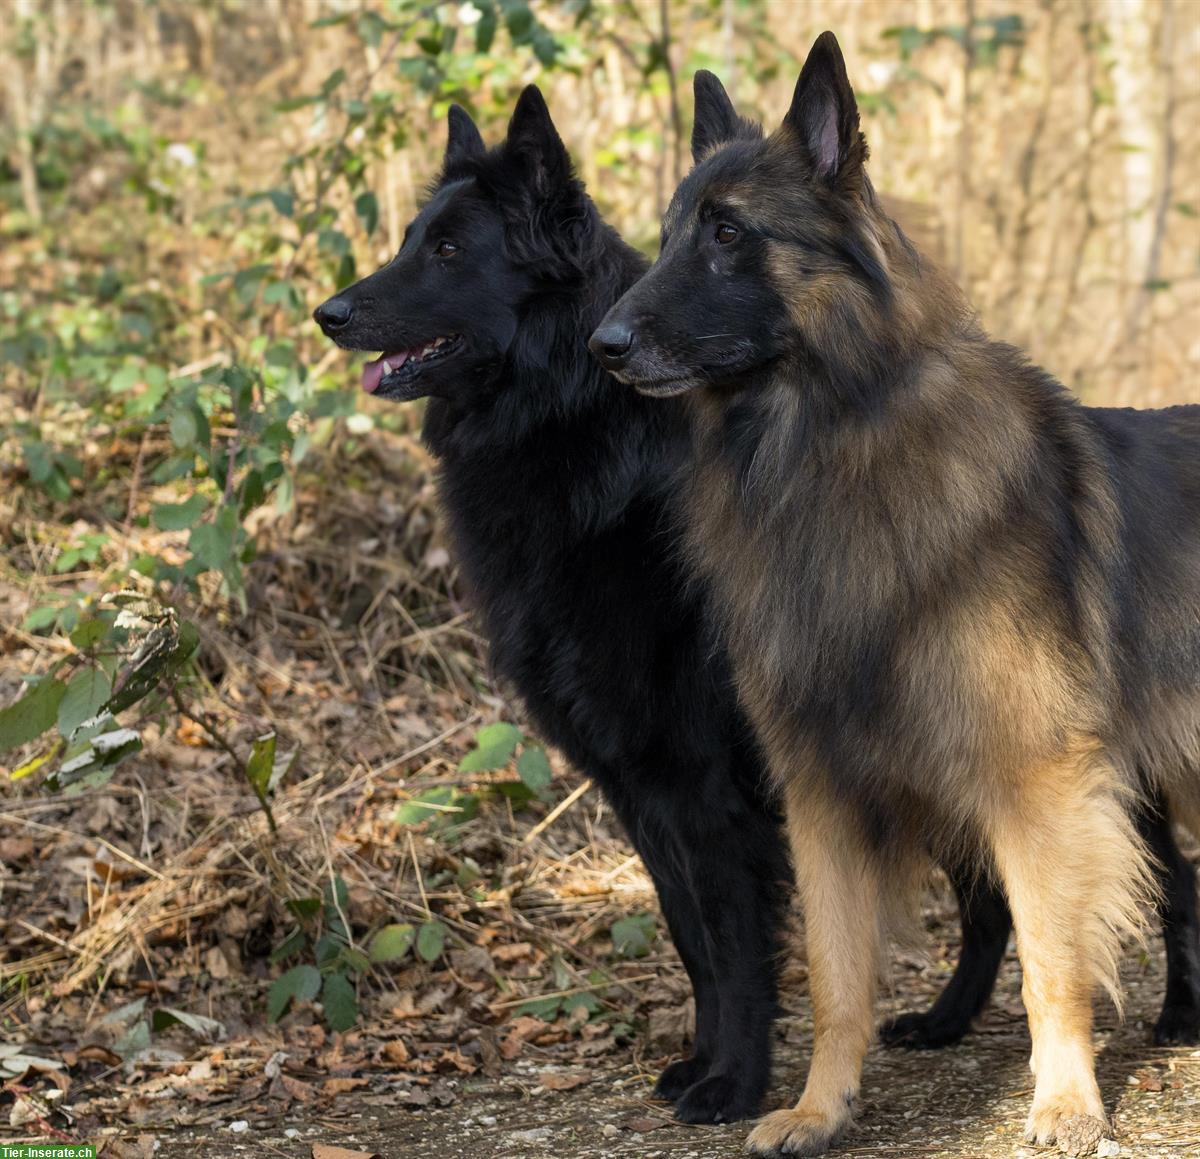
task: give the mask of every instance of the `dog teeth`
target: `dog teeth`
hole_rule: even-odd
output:
[[[382,370],[384,375],[390,374],[393,368],[389,362],[386,359],[382,361]]]

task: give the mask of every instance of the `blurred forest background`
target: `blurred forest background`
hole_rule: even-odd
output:
[[[14,1131],[80,1135],[108,1123],[164,1124],[184,1112],[146,1095],[183,1073],[208,1094],[187,1110],[198,1123],[250,1106],[320,1106],[360,1088],[416,1106],[455,1098],[455,1082],[560,1046],[575,1061],[630,1050],[653,1061],[678,1048],[687,1032],[686,985],[656,917],[652,891],[596,793],[523,731],[520,709],[490,677],[441,532],[418,410],[358,398],[354,360],[323,341],[308,315],[321,299],[389,258],[440,162],[448,102],[462,102],[496,141],[522,85],[538,82],[592,194],[624,236],[652,253],[661,211],[689,161],[692,71],[714,69],[745,114],[780,119],[808,45],[826,27],[839,35],[862,109],[873,178],[917,239],[959,277],[992,333],[1021,345],[1090,403],[1150,407],[1200,400],[1200,5],[1190,0],[496,0],[433,4],[407,0],[0,0],[0,728],[0,1067]],[[260,1065],[278,1047],[294,1068]]]

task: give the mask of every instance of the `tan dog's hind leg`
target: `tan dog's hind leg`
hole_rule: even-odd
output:
[[[1117,998],[1117,962],[1121,935],[1140,932],[1143,904],[1150,891],[1144,850],[1123,807],[1119,778],[1092,745],[1023,775],[1017,791],[993,806],[987,821],[994,858],[1012,909],[1023,976],[1023,993],[1033,1044],[1030,1066],[1036,1077],[1033,1105],[1026,1126],[1026,1139],[1042,1144],[1063,1141],[1066,1134],[1106,1134],[1108,1125],[1095,1075],[1091,1040],[1093,992],[1098,982]]]
[[[880,893],[878,871],[862,850],[860,831],[844,809],[793,789],[788,794],[787,817],[798,887],[803,908],[810,990],[814,1023],[814,1042],[810,1068],[803,1094],[794,1108],[774,1112],[761,1119],[748,1138],[747,1149],[753,1154],[767,1156],[811,1156],[821,1154],[851,1121],[854,1101],[859,1089],[862,1065],[873,1032],[873,1008],[880,949]]]

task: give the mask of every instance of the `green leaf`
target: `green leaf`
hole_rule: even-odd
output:
[[[532,38],[532,45],[535,56],[544,67],[549,68],[553,67],[557,58],[559,46],[555,38],[544,27],[538,27],[534,32]]]
[[[181,409],[172,416],[169,423],[169,431],[172,441],[177,448],[183,449],[195,447],[200,429],[193,412],[189,409]]]
[[[520,729],[510,723],[499,722],[480,728],[475,738],[476,748],[466,754],[458,765],[459,771],[467,772],[492,771],[506,767],[522,737]]]
[[[376,47],[380,44],[384,21],[376,12],[366,11],[359,16],[357,24],[358,33],[363,42],[369,46]]]
[[[321,95],[326,98],[345,81],[347,77],[345,69],[339,67],[327,77],[321,87]]]
[[[339,261],[335,279],[335,289],[339,291],[354,282],[357,276],[355,259],[351,253],[345,253]]]
[[[56,605],[46,605],[33,609],[22,622],[21,627],[26,631],[35,633],[51,627],[57,622],[61,608]]]
[[[145,1020],[138,1020],[113,1044],[113,1049],[123,1060],[128,1061],[150,1047],[150,1026]]]
[[[338,960],[346,944],[345,939],[340,934],[328,933],[318,938],[314,946],[314,956],[319,967],[326,967]]]
[[[397,824],[410,825],[428,821],[432,827],[455,825],[471,819],[478,811],[479,803],[477,797],[446,786],[439,786],[419,793],[410,801],[400,806],[392,817]]]
[[[325,883],[323,894],[323,899],[326,909],[335,913],[339,911],[343,914],[347,913],[349,906],[349,894],[345,881],[339,876],[335,876],[332,880]]]
[[[290,933],[270,954],[269,959],[273,965],[303,950],[306,940],[304,931],[298,928]]]
[[[278,212],[285,217],[292,217],[294,213],[294,198],[289,190],[278,188],[267,191],[266,195]]]
[[[378,223],[379,211],[378,200],[373,192],[367,191],[358,195],[355,201],[355,211],[361,221],[368,236],[372,235]]]
[[[151,520],[158,529],[166,531],[193,529],[209,508],[211,501],[203,494],[195,494],[179,504],[158,504],[151,509]]]
[[[317,897],[305,897],[301,898],[288,899],[285,903],[288,909],[297,917],[301,919],[309,919],[316,916],[320,912],[322,905],[321,899]]]
[[[351,252],[351,243],[349,237],[342,231],[332,228],[322,228],[318,234],[318,247],[320,251],[336,257],[343,257]]]
[[[109,390],[113,393],[122,393],[131,389],[141,381],[143,376],[140,367],[132,363],[127,363],[118,370],[109,382]]]
[[[82,549],[77,548],[64,551],[59,557],[55,564],[55,572],[59,574],[65,573],[74,569],[83,558],[83,553]]]
[[[193,529],[188,541],[188,547],[194,556],[206,569],[223,572],[232,564],[238,527],[235,508],[223,507],[212,522],[200,524]]]
[[[415,928],[409,923],[398,923],[387,925],[378,930],[372,938],[368,947],[370,960],[374,963],[391,963],[404,957],[412,946],[415,939]]]
[[[336,1031],[345,1031],[354,1026],[358,1017],[358,1006],[354,987],[344,974],[335,972],[328,975],[324,980],[322,999],[326,1020],[330,1027]]]
[[[272,1023],[278,1022],[293,1001],[312,1001],[320,991],[322,980],[319,971],[312,965],[299,965],[287,971],[273,983],[269,991],[267,1003],[268,1021]]]
[[[492,0],[474,0],[475,6],[480,9],[482,14],[476,26],[475,33],[475,51],[481,55],[489,52],[497,30],[497,15],[495,6]]]
[[[116,729],[89,736],[85,745],[73,744],[67,751],[67,758],[46,780],[46,787],[54,791],[85,787],[96,788],[108,781],[119,764],[129,756],[142,749],[141,737],[132,729]],[[98,729],[111,728],[113,720],[106,714],[98,724]]]
[[[70,681],[58,708],[57,721],[60,733],[68,738],[80,724],[96,715],[112,694],[108,675],[98,668],[86,668],[76,673]]]
[[[247,762],[245,771],[247,779],[260,799],[266,797],[274,766],[277,735],[273,732],[257,738],[253,741],[251,754]]]
[[[447,927],[440,921],[433,919],[422,924],[418,932],[416,940],[416,953],[423,961],[430,963],[436,960],[443,952],[447,934]]]
[[[552,771],[544,750],[536,746],[526,746],[518,759],[516,767],[521,780],[531,790],[539,795],[547,789],[552,779]]]
[[[639,958],[648,953],[656,932],[655,920],[651,914],[637,914],[619,920],[612,925],[611,934],[614,952],[619,956],[629,958]]]
[[[83,621],[75,630],[70,633],[70,641],[78,650],[85,651],[91,648],[105,636],[110,626],[107,620],[94,618]]]
[[[514,42],[521,43],[527,40],[535,24],[534,16],[528,5],[520,0],[510,0],[504,5],[505,17],[508,30]]]
[[[67,685],[48,675],[39,680],[20,700],[0,712],[0,752],[15,748],[35,739],[53,726],[56,722],[59,706],[67,690]]]
[[[224,1024],[212,1018],[164,1007],[155,1010],[152,1017],[152,1028],[157,1034],[173,1025],[180,1025],[191,1031],[201,1040],[207,1042],[215,1042],[226,1038],[228,1033]]]
[[[234,289],[239,301],[246,305],[253,302],[258,292],[261,282],[271,273],[271,266],[264,264],[260,264],[239,270],[234,276]]]
[[[553,1022],[558,1016],[562,1009],[562,997],[553,997],[554,998],[533,999],[518,1006],[514,1012],[517,1016],[526,1015],[536,1017],[546,1022]]]
[[[354,946],[345,946],[342,951],[339,958],[340,964],[353,973],[361,973],[369,969],[371,963],[369,957]]]
[[[562,1012],[568,1015],[577,1008],[581,1007],[585,1008],[590,1016],[595,1014],[601,1010],[601,1003],[595,994],[591,992],[584,992],[564,997],[562,1001]]]
[[[106,1026],[123,1026],[131,1024],[140,1018],[146,1007],[148,1001],[146,997],[141,997],[119,1007],[100,1018],[99,1023]]]

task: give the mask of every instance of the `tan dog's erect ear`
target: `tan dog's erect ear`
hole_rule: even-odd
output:
[[[694,77],[694,121],[691,139],[691,149],[694,161],[699,161],[709,150],[736,137],[739,129],[739,117],[721,81],[712,73],[706,70],[698,70]]]
[[[791,106],[782,123],[792,130],[809,159],[814,175],[830,184],[846,186],[860,181],[862,165],[866,158],[866,145],[859,128],[859,113],[842,54],[835,36],[827,30],[817,38],[799,76]]]
[[[477,127],[465,109],[456,104],[451,104],[448,114],[448,138],[445,158],[449,162],[482,154],[485,150],[485,145]]]

